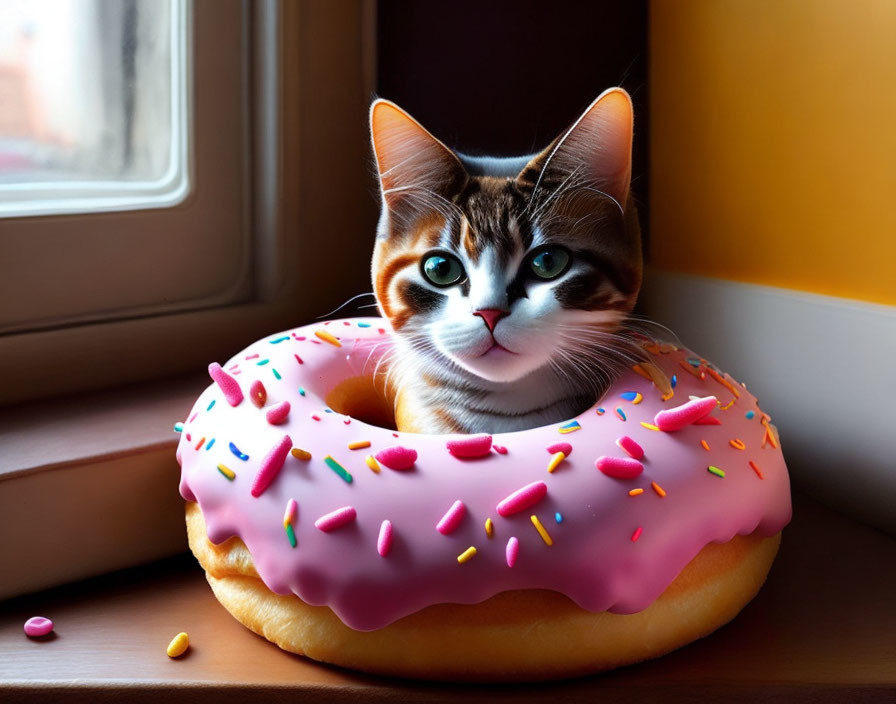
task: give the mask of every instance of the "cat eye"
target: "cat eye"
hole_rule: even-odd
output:
[[[570,255],[564,248],[557,246],[551,246],[540,250],[530,259],[529,264],[531,270],[537,277],[544,280],[548,280],[556,278],[566,271],[570,262]]]
[[[424,276],[433,284],[440,287],[451,286],[461,281],[465,275],[464,268],[457,258],[447,253],[431,253],[422,260],[421,270]]]

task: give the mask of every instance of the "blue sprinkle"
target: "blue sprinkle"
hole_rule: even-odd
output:
[[[755,415],[754,411],[750,410],[745,413],[747,419],[753,419]]]
[[[298,391],[300,395],[304,397],[306,394],[306,393],[303,387],[299,387]]]
[[[677,375],[673,375],[671,379],[671,387],[674,389],[676,387],[677,383]]]
[[[606,410],[602,407],[598,407],[596,410],[597,415],[601,416],[604,415],[605,411]]]
[[[258,367],[259,366],[262,366],[268,364],[270,360],[269,359],[265,359],[256,363]]]
[[[233,442],[229,442],[229,447],[230,451],[239,459],[243,461],[247,461],[250,457],[248,455],[241,452]]]
[[[326,408],[324,409],[326,413],[333,413],[332,409]]]
[[[208,450],[213,446],[215,442],[215,438],[212,438],[206,445],[205,449]]]
[[[616,412],[618,416],[619,416],[621,420],[626,421],[627,419],[625,414],[621,408],[616,408]]]
[[[272,344],[278,344],[284,341],[291,339],[288,335],[276,339],[270,340],[268,341]]]
[[[554,518],[555,516],[555,522],[559,524],[563,522],[563,517],[561,513],[560,512],[556,512]]]
[[[629,391],[630,392],[624,392],[620,395],[623,400],[632,401],[637,397],[637,393]]]
[[[371,327],[369,323],[363,322],[358,322],[358,327],[364,328],[368,328]]]
[[[178,422],[174,424],[174,431],[180,434],[183,430],[183,426],[184,427],[182,422]]]
[[[576,421],[572,421],[563,425],[559,427],[559,432],[564,434],[575,431],[581,428],[580,424]]]
[[[281,380],[282,378],[280,374],[276,369],[272,368],[272,371],[274,375],[277,380]]]
[[[216,401],[214,398],[210,403],[207,408],[207,411],[210,411],[214,406],[216,402]]]
[[[700,367],[702,363],[700,359],[698,358],[688,358],[687,361],[689,364],[695,367]]]

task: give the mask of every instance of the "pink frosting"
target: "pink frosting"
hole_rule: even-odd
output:
[[[495,434],[494,451],[465,462],[449,453],[446,437],[398,433],[329,411],[323,398],[342,378],[370,376],[389,343],[386,323],[371,317],[309,326],[261,339],[226,363],[231,379],[247,393],[257,380],[266,388],[268,407],[288,401],[293,409],[279,426],[268,423],[265,410],[250,403],[233,406],[213,400],[236,396],[228,382],[208,386],[189,413],[177,452],[182,469],[181,495],[199,503],[213,544],[237,535],[246,543],[261,578],[274,593],[299,595],[306,603],[329,606],[350,628],[371,631],[435,603],[477,603],[508,589],[549,589],[564,593],[586,610],[632,613],[648,607],[706,544],[748,534],[775,535],[791,516],[789,481],[778,443],[768,441],[767,420],[753,396],[727,375],[695,374],[682,370],[696,354],[669,346],[651,347],[650,361],[676,383],[668,401],[650,380],[632,371],[623,374],[594,408],[575,417],[580,429],[561,434],[562,423],[522,432]],[[643,450],[642,472],[632,479],[609,476],[594,466],[599,457],[636,461],[615,442],[624,436]],[[544,452],[562,442],[570,445],[561,472],[548,473]],[[525,509],[502,516],[497,505],[533,485],[525,497],[536,501]],[[445,535],[434,529],[455,501],[464,504],[462,519]],[[392,462],[406,471],[374,472],[365,459],[370,455]],[[302,505],[285,531],[284,509],[293,497]],[[683,413],[690,396],[719,399]],[[324,461],[330,455],[351,478],[347,480]],[[265,488],[253,497],[253,480],[261,474]],[[312,456],[304,461],[287,452],[298,447]],[[550,547],[537,530],[532,515],[550,535]],[[672,433],[656,429],[663,418],[671,419]],[[352,451],[347,445],[370,441],[370,449]],[[697,424],[710,411],[719,425]],[[234,470],[232,481],[216,468],[221,464]],[[476,554],[460,563],[457,557],[475,546]],[[724,471],[724,478],[706,470],[710,465]],[[621,408],[625,417],[598,409]],[[729,443],[734,438],[743,441],[743,451]],[[187,437],[217,440],[198,444]]]

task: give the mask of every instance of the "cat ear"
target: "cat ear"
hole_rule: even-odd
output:
[[[631,175],[631,155],[633,131],[633,110],[630,95],[621,88],[611,88],[602,93],[567,131],[526,166],[517,179],[535,184],[535,188],[555,186],[572,181],[595,188],[613,198],[624,212],[628,198]]]
[[[406,112],[390,101],[379,99],[372,104],[370,112],[370,125],[372,141],[383,198],[390,209],[406,199],[424,197],[433,194],[444,197],[461,188],[467,177],[465,170],[456,155],[424,128]]]

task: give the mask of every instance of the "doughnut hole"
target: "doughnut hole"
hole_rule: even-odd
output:
[[[375,383],[373,377],[351,377],[343,380],[326,394],[325,400],[328,407],[334,411],[370,425],[392,430],[396,429],[394,405],[394,397],[389,389]]]

